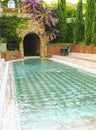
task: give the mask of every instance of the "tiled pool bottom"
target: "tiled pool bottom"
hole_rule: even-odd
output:
[[[21,125],[21,130],[69,130],[74,127],[83,126],[87,124],[91,121],[95,121],[96,119],[96,75],[91,75],[74,68],[54,62],[50,60],[46,59],[28,59],[30,60],[19,61],[14,63],[14,73],[15,77],[16,87],[17,100],[19,109]]]

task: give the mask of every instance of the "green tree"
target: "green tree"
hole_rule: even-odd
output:
[[[95,19],[94,21],[95,13],[95,0],[87,0],[87,7],[86,14],[85,27],[85,41],[87,45],[94,44],[94,28],[95,30],[94,25]]]
[[[53,2],[50,3],[50,4],[46,2],[43,2],[43,6],[45,7],[58,8],[58,4],[57,3],[53,1]]]
[[[66,41],[68,43],[73,43],[74,41],[74,37],[73,32],[74,26],[73,28],[74,25],[72,20],[70,23],[67,23],[67,28]]]
[[[94,13],[95,11],[94,16],[94,33],[93,42],[95,46],[96,44],[96,0],[95,1],[95,9]]]
[[[66,18],[66,0],[59,0],[58,3],[58,27],[60,31],[59,35],[61,42],[65,42],[66,40],[67,27]]]
[[[83,14],[83,7],[82,0],[79,0],[77,5],[77,9],[75,23],[75,24],[74,28],[75,26],[74,31],[75,31],[74,34],[74,42],[77,43],[81,41],[83,41],[84,37],[84,27]]]
[[[7,40],[7,49],[10,50],[19,50],[19,44],[21,40],[21,39],[17,32],[17,28],[20,23],[21,19],[16,17],[17,16],[4,16],[0,17],[0,31],[1,37],[5,37]]]
[[[69,3],[67,2],[66,6],[66,10],[67,18],[75,17],[76,15],[76,7],[73,7],[75,6],[71,3]]]

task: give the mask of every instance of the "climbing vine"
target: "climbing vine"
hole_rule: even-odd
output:
[[[43,5],[43,1],[41,0],[42,1],[30,0],[23,0],[22,2],[22,6],[25,11],[26,9],[26,12],[32,14],[32,17],[33,19],[38,21],[42,26],[43,28],[44,26],[46,34],[53,37],[53,39],[58,32],[56,28],[56,24],[57,20],[54,16],[54,9],[49,7],[44,7]]]

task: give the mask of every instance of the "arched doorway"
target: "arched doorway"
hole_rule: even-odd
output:
[[[40,54],[40,39],[38,35],[34,33],[29,33],[24,37],[23,44],[24,52],[24,56],[39,56]]]

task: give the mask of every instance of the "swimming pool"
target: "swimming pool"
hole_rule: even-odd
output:
[[[36,58],[38,59],[30,59],[22,61],[14,62],[13,67],[14,65],[14,72],[16,88],[16,96],[18,104],[20,119],[21,130],[61,130],[62,127],[66,129],[75,126],[79,126],[87,124],[92,120],[96,120],[96,75],[92,75],[88,73],[84,72],[72,67],[68,66],[46,59],[42,59]]]

